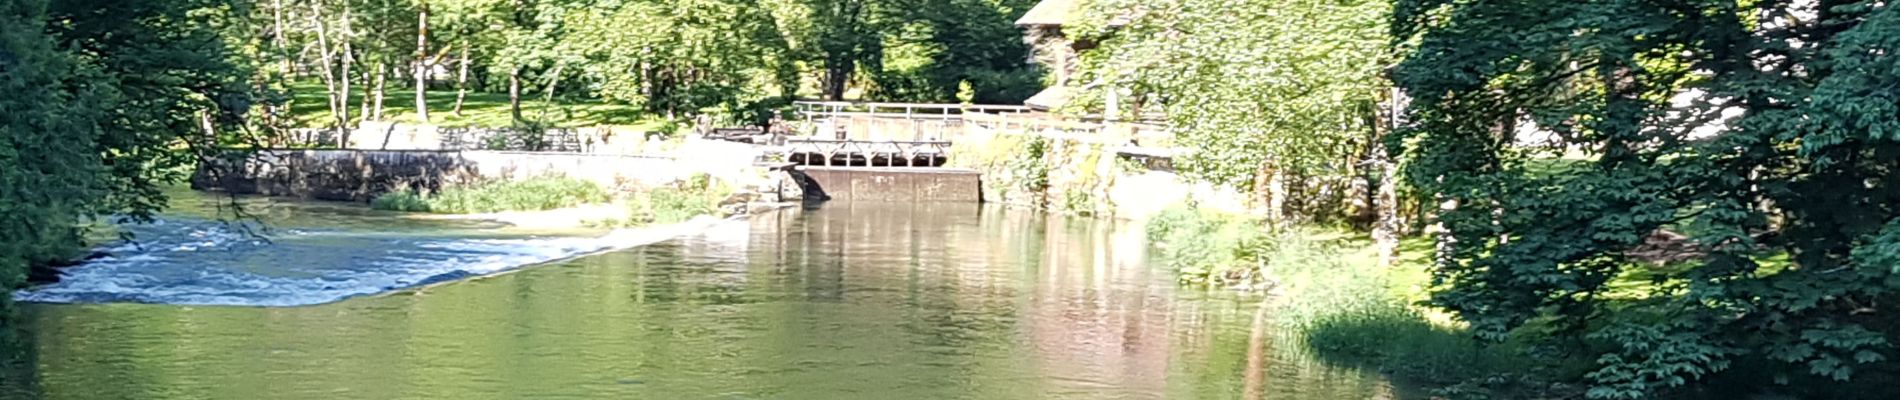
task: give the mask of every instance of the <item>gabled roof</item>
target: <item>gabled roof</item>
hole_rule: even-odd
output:
[[[1025,101],[1025,105],[1036,111],[1052,111],[1060,108],[1067,104],[1073,95],[1071,88],[1062,86],[1052,86],[1041,91]]]
[[[1043,0],[1014,23],[1018,26],[1054,26],[1059,27],[1066,24],[1072,11],[1081,0]]]

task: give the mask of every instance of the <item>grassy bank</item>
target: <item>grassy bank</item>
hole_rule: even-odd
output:
[[[607,190],[592,182],[562,177],[545,177],[523,180],[485,182],[481,184],[450,186],[431,193],[421,193],[413,190],[387,193],[372,200],[371,208],[394,211],[457,214],[486,213],[509,211],[539,211],[606,202],[612,199]]]
[[[626,126],[647,130],[660,130],[667,122],[636,107],[597,100],[578,100],[557,98],[550,102],[542,101],[540,96],[524,96],[522,103],[523,118],[542,122],[552,127],[611,126]],[[431,124],[450,127],[505,127],[515,125],[506,93],[468,92],[460,116],[452,112],[457,94],[456,90],[431,90],[426,92]],[[334,116],[328,106],[326,88],[319,82],[303,82],[293,86],[291,114],[295,125],[303,127],[322,127],[331,125]],[[413,88],[390,87],[384,94],[384,120],[402,123],[417,123]],[[352,87],[349,112],[353,121],[362,121],[361,111],[367,87]]]
[[[1380,267],[1371,240],[1362,234],[1339,229],[1308,227],[1271,229],[1256,219],[1178,207],[1159,214],[1148,223],[1148,234],[1184,283],[1268,291],[1273,323],[1295,333],[1304,346],[1324,362],[1376,371],[1403,383],[1425,388],[1444,398],[1535,398],[1550,390],[1550,383],[1580,379],[1579,373],[1569,370],[1567,361],[1531,359],[1517,343],[1481,343],[1445,313],[1419,305],[1427,296],[1430,279],[1426,266],[1431,242],[1419,237],[1402,242],[1402,257],[1395,266]]]
[[[386,193],[372,200],[371,207],[379,210],[444,214],[476,214],[521,211],[544,211],[591,205],[613,204],[612,210],[621,210],[591,218],[586,224],[597,227],[626,227],[683,222],[698,216],[720,214],[719,204],[734,193],[733,188],[704,176],[669,185],[615,192],[588,181],[562,177],[545,177],[521,180],[484,182],[479,184],[450,186],[431,193],[409,190]]]
[[[667,224],[683,222],[701,215],[720,215],[719,204],[735,191],[730,187],[703,177],[699,177],[669,186],[644,189],[627,194],[622,200],[626,214],[622,217],[606,218],[596,222],[597,227],[634,227],[652,224]]]

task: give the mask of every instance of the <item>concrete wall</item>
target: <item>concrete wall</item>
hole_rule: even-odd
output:
[[[507,128],[441,127],[430,125],[402,124],[370,121],[362,123],[360,127],[352,131],[347,148],[361,150],[495,150],[630,155],[650,153],[654,150],[646,132],[623,127],[603,126],[599,127],[555,128],[536,131]]]
[[[973,170],[941,168],[856,168],[800,167],[801,171],[812,179],[821,190],[833,200],[848,201],[946,202],[977,203],[982,201],[980,186],[980,173]]]
[[[401,189],[434,190],[448,184],[557,175],[589,180],[608,187],[664,184],[697,173],[707,173],[691,164],[665,157],[548,153],[480,151],[317,150],[264,150],[238,160],[201,167],[192,180],[194,189],[228,191],[243,194],[298,197],[340,201],[367,201],[383,193]]]

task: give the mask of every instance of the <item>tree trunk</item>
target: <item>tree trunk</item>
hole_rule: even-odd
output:
[[[415,104],[417,116],[419,123],[426,124],[430,121],[426,99],[426,93],[430,64],[427,59],[428,55],[428,23],[429,7],[427,2],[419,2],[416,58],[414,69],[415,91]]]
[[[273,0],[273,20],[272,39],[279,51],[280,60],[280,64],[279,68],[283,78],[287,80],[293,71],[293,67],[292,58],[287,39],[285,35],[284,6],[282,0]]]
[[[385,109],[386,88],[387,66],[379,66],[374,77],[374,96],[372,113],[368,114],[378,121],[385,121]]]
[[[551,71],[548,83],[545,88],[544,97],[544,102],[541,108],[541,114],[537,119],[546,120],[546,113],[549,106],[552,105],[552,98],[560,80],[561,75],[564,69],[564,63],[556,63],[555,68]]]
[[[336,55],[334,50],[330,45],[327,23],[323,18],[321,1],[312,1],[310,18],[312,24],[317,30],[317,34],[322,80],[326,86],[326,97],[328,101],[328,107],[332,115],[332,128],[339,139],[346,136],[347,112],[347,98],[340,95],[341,91],[338,84],[336,70]],[[344,144],[339,140],[339,147]]]
[[[854,68],[853,61],[841,56],[834,56],[831,61],[827,63],[826,76],[824,80],[824,96],[830,101],[842,101],[851,72]]]
[[[520,90],[521,92],[521,66],[516,66],[510,71],[509,82],[509,98],[511,114],[513,120],[517,125],[523,121],[521,109]]]
[[[1449,268],[1454,261],[1453,257],[1457,244],[1457,240],[1453,232],[1440,220],[1434,223],[1431,230],[1434,238],[1434,262],[1435,268],[1442,270]],[[1456,199],[1446,200],[1441,197],[1436,198],[1440,201],[1438,208],[1433,214],[1434,219],[1441,219],[1444,214],[1454,211],[1460,206]]]
[[[337,118],[344,124],[339,135],[339,148],[351,148],[350,138],[352,129],[348,125],[348,102],[351,88],[350,75],[354,54],[351,43],[354,37],[351,21],[351,10],[346,2],[343,9],[342,18],[342,47],[339,97],[342,103],[340,109],[344,113]]]
[[[358,80],[366,85],[361,94],[362,98],[358,105],[358,117],[363,121],[368,121],[373,120],[372,107],[376,101],[371,97],[376,91],[381,89],[374,86],[376,76],[378,72],[382,70],[383,65],[375,64],[374,67],[362,69]]]
[[[470,62],[469,51],[470,53],[470,44],[465,37],[462,41],[462,46],[460,50],[457,80],[457,95],[452,110],[452,114],[457,117],[462,117],[462,110],[468,90],[468,82]]]
[[[1397,189],[1399,181],[1397,164],[1392,161],[1385,140],[1392,131],[1400,127],[1405,107],[1405,97],[1401,89],[1391,88],[1386,90],[1379,107],[1375,112],[1374,136],[1368,159],[1369,168],[1380,175],[1372,201],[1375,214],[1372,232],[1379,263],[1382,267],[1396,265],[1399,245],[1404,224],[1399,214]]]

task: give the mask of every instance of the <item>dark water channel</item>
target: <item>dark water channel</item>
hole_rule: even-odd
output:
[[[705,234],[522,269],[513,273],[310,306],[274,307],[143,304],[19,304],[0,339],[0,396],[12,398],[92,399],[492,399],[535,398],[694,399],[1359,399],[1392,397],[1389,384],[1358,370],[1329,367],[1312,360],[1289,334],[1256,322],[1259,299],[1181,287],[1163,267],[1149,259],[1140,226],[965,205],[832,204],[717,226]],[[390,225],[410,224],[385,214],[363,213],[287,222],[405,235]],[[244,256],[216,262],[263,263],[243,268],[265,276],[298,263],[293,259]]]

